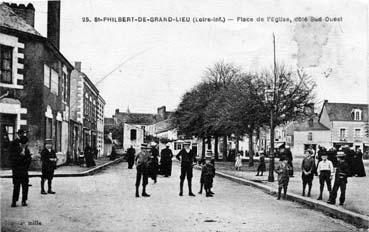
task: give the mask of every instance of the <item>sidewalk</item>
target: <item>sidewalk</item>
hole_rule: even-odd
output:
[[[96,166],[92,167],[80,167],[82,166],[71,164],[73,165],[64,165],[57,167],[57,168],[54,173],[54,177],[72,177],[85,176],[94,174],[99,171],[100,171],[109,166],[123,161],[125,157],[119,157],[112,161],[108,159],[110,158],[108,157],[103,157],[95,160]],[[10,178],[12,177],[12,173],[11,169],[1,169],[0,172],[0,178]],[[41,170],[37,171],[29,171],[29,177],[41,177]]]
[[[346,214],[350,214],[351,211],[353,215],[358,214],[357,216],[362,215],[365,220],[367,220],[364,225],[369,223],[369,196],[368,192],[369,188],[369,163],[366,159],[364,163],[367,175],[366,177],[353,177],[348,179],[346,194],[346,200],[344,206],[333,206],[326,203],[328,199],[328,192],[326,187],[323,196],[323,201],[316,200],[319,194],[319,184],[318,177],[314,177],[313,185],[310,198],[301,196],[302,190],[301,171],[300,167],[302,159],[297,159],[293,161],[294,169],[294,177],[290,178],[288,192],[292,197],[292,199],[307,204],[324,212],[328,213],[332,212],[336,216],[342,213],[344,218]],[[230,179],[235,176],[234,181],[239,181],[238,179],[247,181],[254,186],[262,189],[270,193],[276,193],[278,184],[276,172],[274,173],[275,181],[273,182],[268,182],[268,169],[263,176],[255,176],[258,164],[257,160],[252,167],[248,167],[248,162],[243,162],[242,171],[235,171],[234,164],[233,162],[216,162],[215,166],[218,174],[223,177]],[[278,160],[276,160],[276,164],[278,164]],[[267,170],[268,168],[268,161],[267,163]]]

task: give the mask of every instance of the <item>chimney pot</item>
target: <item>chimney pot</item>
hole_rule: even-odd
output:
[[[14,12],[14,13],[20,17],[24,20],[25,20],[27,24],[33,27],[34,27],[35,14],[35,10],[32,4],[30,2],[27,6],[27,8],[24,4],[20,4],[18,5],[15,3],[10,3],[12,4],[6,3]]]
[[[75,69],[80,72],[81,72],[81,63],[82,62],[78,61],[76,62],[75,63]]]

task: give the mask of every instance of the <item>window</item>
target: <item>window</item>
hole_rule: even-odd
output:
[[[44,65],[44,85],[48,88],[50,88],[50,81],[51,69],[46,65]]]
[[[46,128],[45,135],[46,139],[52,139],[52,118],[46,118]]]
[[[346,129],[345,128],[341,128],[340,131],[340,139],[345,139],[346,137]]]
[[[130,132],[130,139],[132,140],[136,140],[137,136],[137,131],[135,129],[131,129]]]
[[[51,92],[57,95],[58,95],[59,79],[58,73],[55,70],[51,69]]]
[[[68,81],[67,74],[63,72],[63,81],[64,91],[63,99],[66,103],[68,100]]]
[[[357,138],[361,137],[361,129],[355,129],[354,132],[354,137]]]
[[[312,132],[309,132],[308,135],[308,141],[312,141],[313,140],[313,136]]]
[[[362,111],[359,109],[354,109],[352,112],[352,119],[356,121],[361,121],[362,119]]]
[[[10,84],[12,84],[12,64],[13,52],[13,48],[8,46],[0,45],[0,82]]]

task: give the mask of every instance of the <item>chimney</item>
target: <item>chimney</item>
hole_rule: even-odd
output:
[[[56,48],[59,49],[60,47],[60,0],[55,0],[53,1],[49,0],[48,3],[47,25],[47,37]]]
[[[11,4],[7,3],[6,3],[14,12],[14,13],[20,17],[24,20],[25,20],[27,24],[33,27],[34,27],[35,15],[35,9],[33,5],[34,4],[29,3],[26,7],[24,4],[20,4],[18,5],[14,3]]]
[[[157,113],[163,121],[165,119],[166,107],[167,106],[162,106],[158,108],[157,109]]]
[[[115,112],[117,115],[119,113],[119,109],[116,109]]]
[[[75,64],[75,69],[80,72],[81,72],[81,62],[80,61],[76,61]]]

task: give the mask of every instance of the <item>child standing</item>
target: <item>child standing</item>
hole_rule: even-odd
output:
[[[285,156],[281,156],[279,165],[277,167],[275,170],[275,171],[278,175],[278,196],[277,200],[280,200],[282,188],[284,192],[283,199],[286,199],[287,189],[289,181],[289,172],[291,168],[290,167],[288,164],[288,161]]]
[[[235,167],[236,171],[241,171],[242,164],[242,160],[240,154],[241,153],[237,153],[235,161]]]
[[[202,169],[201,178],[203,181],[204,186],[206,193],[206,197],[212,197],[213,195],[211,191],[212,186],[213,182],[213,179],[215,175],[215,169],[212,163],[211,162],[211,156],[206,156],[205,161],[205,165],[203,165]]]
[[[259,165],[258,167],[256,176],[259,176],[259,172],[261,172],[260,176],[263,176],[263,173],[266,169],[265,161],[264,152],[262,151],[260,155],[260,160]]]

